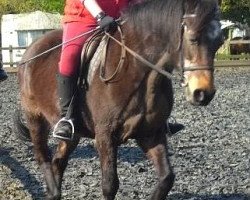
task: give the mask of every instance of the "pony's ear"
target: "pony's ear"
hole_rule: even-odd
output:
[[[185,1],[185,4],[186,12],[190,13],[194,13],[193,12],[196,7],[196,6],[200,0],[189,0]]]
[[[186,4],[184,5],[186,5],[186,9],[190,11],[192,11],[192,9],[195,9],[198,4],[201,3],[202,0],[186,0]],[[219,8],[221,6],[222,2],[222,0],[213,0],[215,4],[216,2],[218,6],[219,4]],[[204,2],[205,4],[205,1]]]

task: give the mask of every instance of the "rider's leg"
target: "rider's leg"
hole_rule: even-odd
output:
[[[77,89],[76,83],[77,79],[78,66],[80,65],[80,58],[82,47],[84,43],[89,36],[90,35],[68,42],[71,39],[89,30],[93,29],[93,27],[88,27],[84,26],[84,23],[80,22],[75,22],[73,23],[68,23],[63,25],[63,45],[59,65],[59,73],[57,81],[58,85],[58,91],[61,114],[62,119],[57,123],[54,129],[53,136],[61,139],[68,140],[73,139],[72,132],[74,121],[73,116],[67,114],[69,105],[71,109],[73,105],[74,107],[74,103],[70,105],[74,94]],[[67,116],[66,120],[63,119]]]
[[[76,90],[76,78],[73,76],[66,76],[60,73],[59,73],[57,77],[58,92],[60,109],[61,109],[61,119],[56,125],[53,133],[54,137],[60,138],[61,139],[70,140],[72,139],[73,127],[71,123],[75,122],[74,121],[72,114],[68,115],[67,114],[69,106],[74,106],[73,104],[71,105],[72,98]]]

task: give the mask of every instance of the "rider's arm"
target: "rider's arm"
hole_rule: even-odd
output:
[[[111,17],[105,14],[103,10],[101,8],[96,1],[97,0],[80,0],[88,11],[89,11],[92,16],[96,19],[98,24],[100,27],[101,28],[108,32],[116,29],[117,25],[113,17]]]
[[[86,9],[90,12],[92,16],[96,18],[100,13],[103,13],[103,11],[100,7],[96,1],[97,0],[80,0],[84,5]]]

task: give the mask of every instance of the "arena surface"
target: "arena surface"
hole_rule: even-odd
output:
[[[179,77],[174,80],[175,96],[175,104],[172,116],[180,123],[184,125],[184,129],[173,135],[169,136],[169,147],[173,153],[170,158],[176,175],[176,180],[169,196],[169,200],[250,200],[250,165],[249,161],[250,155],[250,67],[238,68],[217,68],[215,72],[215,80],[217,91],[215,98],[207,107],[193,107],[186,102],[182,90],[179,86]],[[33,156],[31,144],[20,141],[13,132],[12,116],[18,105],[18,90],[16,74],[9,74],[9,80],[0,83],[0,200],[12,199],[19,200],[44,199],[44,188],[42,175]],[[101,199],[99,160],[92,141],[88,139],[82,139],[78,147],[71,157],[64,176],[62,199],[83,200],[92,200]],[[156,182],[156,177],[151,164],[133,141],[129,141],[126,145],[122,145],[119,150],[118,171],[120,182],[120,186],[117,196],[117,200],[147,200]],[[57,141],[51,138],[50,143],[51,150],[55,149]]]

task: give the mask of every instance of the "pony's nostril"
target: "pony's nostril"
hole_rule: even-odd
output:
[[[193,99],[195,104],[202,105],[204,106],[209,104],[209,103],[213,98],[215,94],[216,91],[214,90],[209,91],[200,89],[196,89],[193,94]]]
[[[203,102],[205,99],[205,92],[203,90],[199,89],[198,89],[194,91],[194,98],[196,101],[197,102]]]

